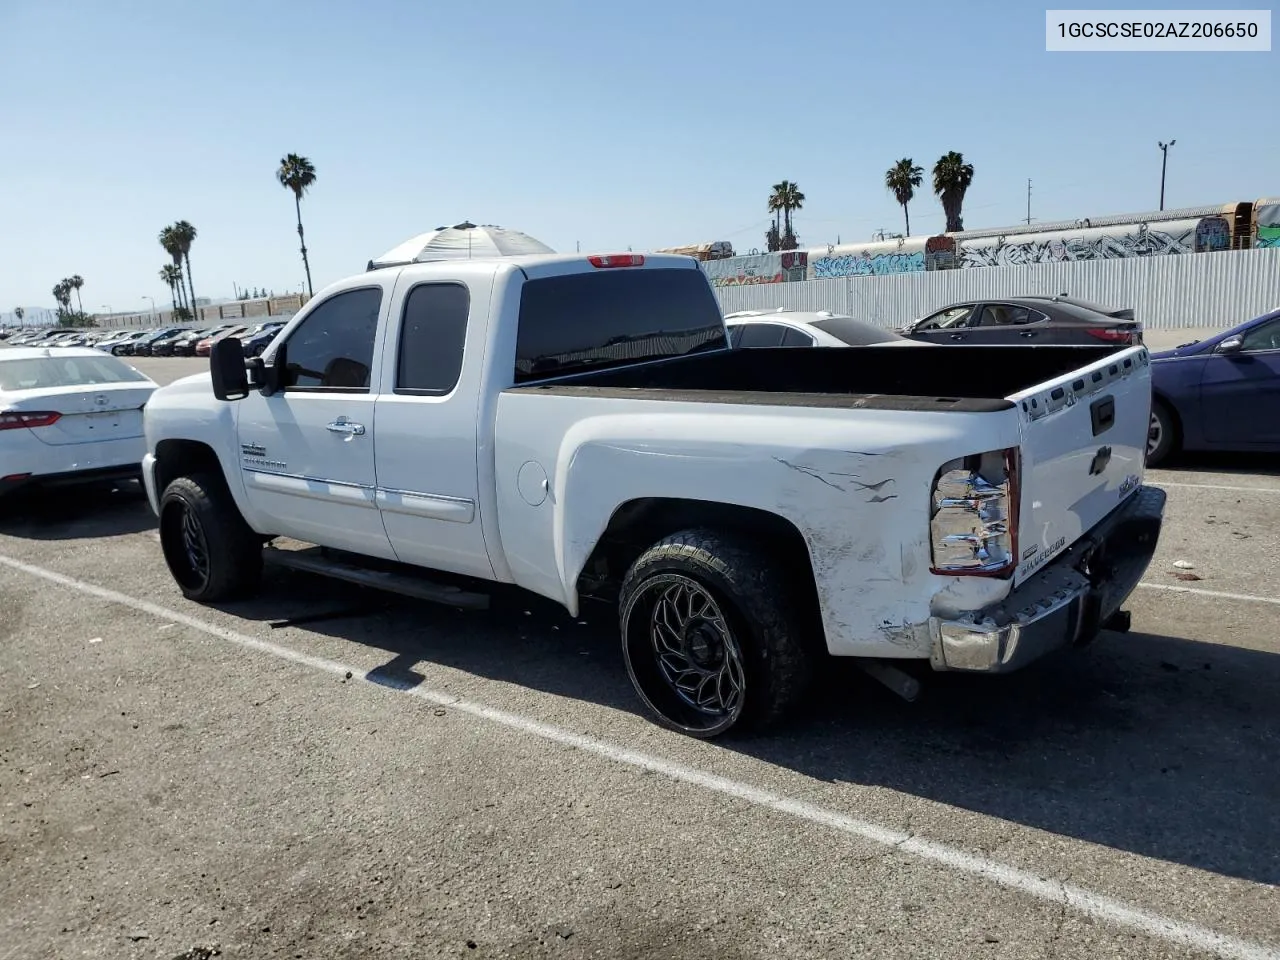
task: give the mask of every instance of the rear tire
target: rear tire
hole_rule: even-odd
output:
[[[650,547],[634,562],[623,582],[618,600],[623,652],[631,683],[647,709],[663,726],[694,737],[710,739],[736,728],[759,731],[779,722],[795,709],[811,684],[814,660],[803,640],[813,618],[806,615],[793,581],[781,564],[749,542],[710,530],[696,529],[673,534]]]
[[[1153,400],[1151,408],[1151,416],[1146,457],[1146,466],[1153,467],[1168,458],[1178,447],[1177,425],[1172,413],[1164,403],[1158,400]]]
[[[198,602],[209,603],[243,597],[255,591],[262,579],[262,539],[245,522],[220,473],[199,473],[174,479],[164,491],[160,503],[160,541],[167,566],[185,596]]]

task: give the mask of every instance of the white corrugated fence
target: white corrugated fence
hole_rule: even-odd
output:
[[[1280,249],[1256,249],[1198,254],[921,272],[892,275],[718,287],[716,293],[725,312],[753,309],[831,310],[894,328],[953,303],[979,299],[1041,294],[1065,294],[1117,308],[1131,308],[1147,329],[1229,327],[1280,307]]]

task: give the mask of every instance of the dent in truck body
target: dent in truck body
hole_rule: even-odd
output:
[[[928,658],[934,595],[952,580],[929,572],[929,489],[939,465],[954,457],[1016,443],[1018,424],[1014,410],[976,414],[815,408],[800,422],[785,408],[721,405],[710,412],[705,404],[638,397],[595,397],[508,391],[499,396],[497,418],[497,480],[501,534],[515,583],[578,611],[577,582],[588,559],[619,507],[634,500],[703,500],[769,512],[796,527],[804,541],[812,568],[827,651],[838,656]],[[549,476],[549,495],[533,507],[519,493],[517,476],[528,461],[538,462]],[[962,588],[977,607],[1008,592],[1007,580]]]

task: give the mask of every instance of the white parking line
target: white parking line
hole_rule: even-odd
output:
[[[0,554],[0,565],[181,625],[230,643],[330,674],[351,675],[379,687],[393,686],[397,692],[474,716],[517,731],[764,808],[786,814],[916,856],[921,859],[1071,909],[1090,917],[1174,943],[1236,960],[1280,960],[1280,948],[1233,937],[1193,923],[1182,922],[1078,886],[1052,879],[935,841],[737,781],[574,732],[515,713],[417,686],[395,686],[382,679],[374,680],[347,665],[229,630],[176,611]]]
[[[1152,479],[1150,484],[1161,488],[1165,487],[1251,493],[1280,494],[1280,488],[1235,486],[1225,485],[1164,481]]]
[[[1265,597],[1261,596],[1218,591],[1165,584],[1139,582],[1138,587],[1145,589],[1177,593],[1184,593],[1217,598],[1276,605],[1280,605],[1280,598]]]

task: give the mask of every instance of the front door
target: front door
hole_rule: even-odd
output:
[[[238,441],[250,522],[258,529],[317,544],[389,559],[393,555],[375,498],[374,425],[375,342],[384,289],[377,284],[337,292],[314,306],[286,338],[287,362],[283,390],[267,397],[253,390],[238,406]]]
[[[962,343],[967,339],[971,322],[975,314],[974,304],[965,304],[947,308],[925,319],[911,331],[910,338],[940,344]]]
[[[1233,353],[1211,355],[1204,364],[1201,385],[1202,420],[1206,439],[1213,444],[1242,449],[1254,444],[1271,446],[1280,441],[1280,318],[1260,324],[1244,334],[1241,351]]]
[[[471,304],[484,311],[489,301],[488,284],[477,280],[470,287],[458,282],[426,282],[397,287],[388,324],[389,333],[376,413],[377,432],[377,500],[391,545],[402,562],[488,579],[494,576],[482,529],[477,452],[480,448],[477,398],[480,394],[483,369],[483,326],[473,335],[475,343],[467,348]]]

